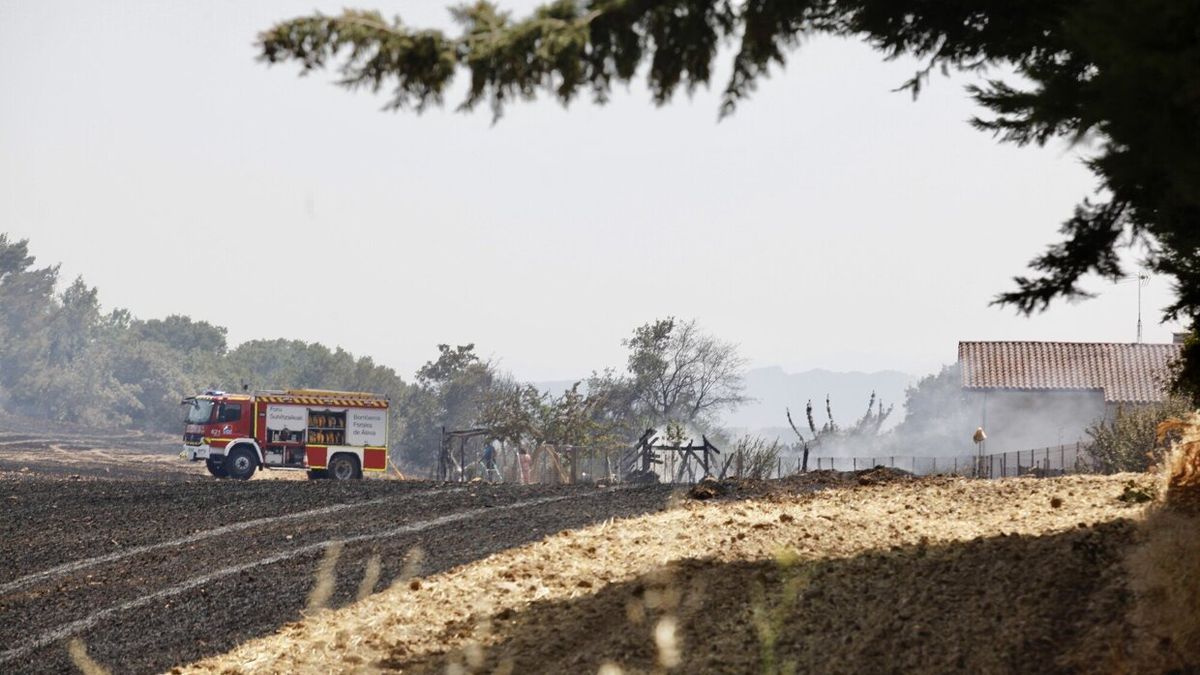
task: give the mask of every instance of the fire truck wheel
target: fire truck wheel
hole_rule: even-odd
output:
[[[223,466],[224,461],[224,457],[213,457],[211,456],[206,459],[206,467],[210,474],[217,478],[226,478],[228,475]]]
[[[323,469],[312,469],[307,471],[307,475],[309,480],[314,480],[325,479],[329,478],[328,471]]]
[[[257,467],[257,458],[251,448],[243,447],[236,447],[227,456],[222,467],[230,478],[241,480],[246,480],[252,477]]]
[[[362,474],[357,457],[353,455],[342,453],[334,456],[331,460],[327,471],[334,479],[339,480],[361,479]]]

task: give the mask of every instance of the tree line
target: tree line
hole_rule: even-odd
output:
[[[627,358],[622,367],[596,371],[561,392],[548,392],[513,377],[476,353],[473,345],[437,345],[437,353],[408,380],[389,367],[337,348],[285,338],[250,340],[230,349],[225,328],[177,314],[161,319],[139,319],[125,309],[101,310],[96,288],[77,278],[59,292],[59,266],[38,266],[25,240],[15,241],[0,232],[0,411],[83,427],[179,433],[181,398],[209,389],[310,388],[373,392],[389,396],[392,459],[407,470],[422,471],[436,464],[442,429],[487,428],[491,438],[528,451],[546,443],[613,450],[630,447],[647,428],[656,428],[664,442],[683,444],[704,434],[723,448],[771,447],[773,452],[804,457],[810,454],[936,455],[961,453],[974,416],[962,392],[957,364],[921,379],[906,391],[903,420],[887,433],[882,428],[894,409],[872,395],[862,416],[839,424],[844,407],[856,401],[808,401],[803,417],[785,411],[795,437],[786,439],[731,438],[721,425],[721,415],[748,401],[742,384],[746,363],[735,345],[705,332],[695,320],[658,319],[636,327],[623,342]],[[1136,419],[1128,417],[1088,430],[1099,443],[1110,438],[1112,465],[1142,464],[1153,446],[1153,428],[1169,407],[1157,408]]]
[[[246,387],[314,388],[374,392],[390,397],[391,449],[395,462],[418,471],[435,463],[442,430],[482,426],[492,429],[495,438],[519,445],[542,443],[616,447],[630,442],[649,426],[711,430],[719,426],[720,414],[745,401],[741,383],[745,364],[735,346],[704,333],[694,320],[660,319],[638,327],[624,342],[629,354],[624,368],[598,371],[561,393],[546,392],[512,377],[475,353],[474,345],[437,345],[437,354],[407,381],[393,369],[338,348],[282,338],[250,340],[230,349],[226,328],[178,314],[161,319],[139,319],[124,309],[101,310],[97,290],[79,277],[59,292],[59,266],[39,266],[25,241],[0,234],[0,409],[12,414],[94,428],[125,428],[167,432],[180,432],[180,399],[208,389],[239,391]]]
[[[415,27],[372,10],[346,9],[338,17],[316,13],[278,22],[259,34],[259,58],[267,63],[297,62],[304,73],[334,69],[341,87],[389,92],[386,109],[421,109],[442,104],[456,73],[467,71],[468,88],[459,110],[488,104],[497,119],[509,104],[546,94],[566,104],[584,95],[604,104],[614,87],[644,76],[656,105],[710,83],[721,70],[715,63],[733,47],[720,115],[730,115],[772,70],[781,70],[805,41],[818,35],[863,41],[887,58],[914,57],[925,63],[901,88],[917,96],[933,71],[983,74],[967,91],[982,112],[969,123],[1005,143],[1027,147],[1059,139],[1081,148],[1085,164],[1097,179],[1096,195],[1082,199],[1060,226],[1062,237],[1030,262],[1031,274],[1014,276],[1012,289],[994,300],[1029,315],[1056,301],[1090,296],[1083,284],[1092,275],[1117,281],[1126,273],[1121,250],[1136,248],[1141,266],[1172,279],[1176,300],[1163,310],[1163,319],[1187,322],[1190,333],[1172,383],[1173,392],[1200,406],[1200,147],[1200,68],[1197,63],[1200,0],[1144,0],[1134,6],[1123,0],[1051,0],[1035,2],[888,0],[761,0],[739,3],[716,0],[551,0],[518,17],[487,0],[451,8],[460,34]]]

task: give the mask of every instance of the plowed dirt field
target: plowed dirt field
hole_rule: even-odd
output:
[[[663,509],[672,491],[668,488],[614,489],[585,486],[471,486],[413,481],[378,480],[349,482],[272,480],[218,481],[208,476],[201,465],[179,461],[175,438],[74,433],[49,436],[37,429],[0,431],[0,601],[0,672],[62,672],[74,669],[67,645],[80,638],[91,658],[119,672],[156,672],[229,650],[246,639],[268,635],[303,616],[321,559],[332,542],[342,542],[336,578],[323,604],[338,608],[361,594],[386,588],[398,578],[434,574],[561,531]],[[366,568],[373,567],[374,582],[364,587]]]
[[[683,499],[668,510],[566,532],[385,591],[345,607],[313,615],[271,636],[184,669],[188,673],[402,672],[409,673],[889,673],[1013,673],[1162,672],[1163,668],[1139,648],[1152,638],[1130,621],[1131,595],[1123,560],[1135,546],[1143,507],[1121,499],[1129,482],[1145,488],[1147,477],[1127,475],[984,481],[938,478],[847,484],[796,494],[803,481],[699,500]]]
[[[302,616],[318,564],[329,542],[344,541],[330,604],[337,607],[355,598],[368,560],[378,555],[380,589],[400,576],[436,573],[563,530],[661,509],[671,491],[661,488],[618,490],[583,487],[461,487],[397,481],[364,481],[348,485],[323,482],[142,481],[138,480],[80,481],[28,479],[0,481],[0,499],[6,514],[0,526],[0,644],[0,672],[60,672],[72,668],[64,644],[73,637],[84,640],[92,657],[123,672],[152,672],[228,650],[242,640],[271,633]]]
[[[1131,600],[1123,560],[1135,548],[1144,507],[1124,498],[1129,490],[1152,490],[1149,476],[1081,476],[980,481],[935,477],[917,480],[885,470],[845,474],[822,472],[765,483],[706,485],[698,487],[497,486],[406,481],[218,481],[174,457],[174,439],[50,438],[8,432],[0,442],[0,672],[63,672],[95,662],[118,672],[533,672],[1055,672],[1155,670],[1133,647],[1145,638],[1128,619]]]

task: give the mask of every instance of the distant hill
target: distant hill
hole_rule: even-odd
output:
[[[827,394],[831,397],[835,420],[842,426],[852,423],[864,414],[871,392],[875,391],[883,399],[885,406],[895,404],[896,408],[885,428],[890,428],[903,418],[904,389],[920,378],[909,374],[891,370],[868,373],[856,372],[835,372],[819,368],[790,374],[777,365],[748,370],[745,379],[745,394],[754,400],[725,417],[724,424],[732,431],[742,431],[790,440],[791,432],[787,425],[785,410],[790,407],[802,428],[805,405],[810,398],[817,409],[816,417],[818,425],[825,421],[824,402]],[[557,395],[569,388],[574,381],[563,380],[534,383],[541,389]]]
[[[586,391],[586,376],[577,380],[560,380],[533,382],[531,383],[541,391],[546,392],[554,396],[559,396],[567,391],[573,385],[578,381],[582,381],[580,392]]]
[[[834,372],[820,368],[791,374],[777,366],[752,369],[745,374],[745,393],[754,400],[725,417],[725,425],[733,429],[739,429],[770,436],[779,435],[790,437],[791,433],[787,426],[786,409],[790,407],[798,424],[805,430],[804,411],[808,400],[813,400],[817,424],[822,424],[826,418],[824,404],[826,396],[830,396],[835,421],[844,426],[852,423],[864,414],[872,391],[882,398],[885,406],[895,404],[896,408],[885,428],[889,428],[902,419],[905,389],[919,378],[899,371],[858,372]]]

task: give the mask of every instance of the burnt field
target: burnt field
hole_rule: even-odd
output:
[[[357,672],[361,669],[441,672],[470,666],[474,671],[595,672],[614,663],[626,672],[759,672],[771,664],[815,672],[1064,672],[1155,671],[1156,656],[1146,657],[1124,561],[1138,545],[1143,496],[1155,490],[1147,475],[972,480],[948,477],[918,478],[882,467],[858,472],[813,472],[780,480],[706,482],[693,487],[522,486],[401,481],[217,480],[175,456],[176,439],[111,437],[83,434],[50,438],[23,430],[0,431],[0,560],[0,668],[0,672],[67,672],[93,661],[116,672]]]
[[[75,480],[84,479],[135,478],[161,480],[189,479],[207,475],[202,463],[182,462],[177,456],[182,447],[180,438],[176,435],[96,430],[0,414],[0,478],[17,478],[35,476],[57,476]]]
[[[0,525],[0,589],[0,672],[61,672],[72,667],[66,644],[75,637],[83,640],[91,657],[121,672],[153,672],[227,651],[241,641],[274,633],[284,624],[302,619],[321,558],[331,542],[343,542],[329,607],[350,603],[360,592],[383,590],[400,577],[431,575],[567,529],[663,509],[670,495],[670,488],[615,489],[561,486],[464,486],[402,481],[324,482],[111,479],[95,480],[42,476],[31,470],[0,479],[0,498],[7,516]],[[378,580],[367,589],[360,588],[370,560],[378,561]]]

